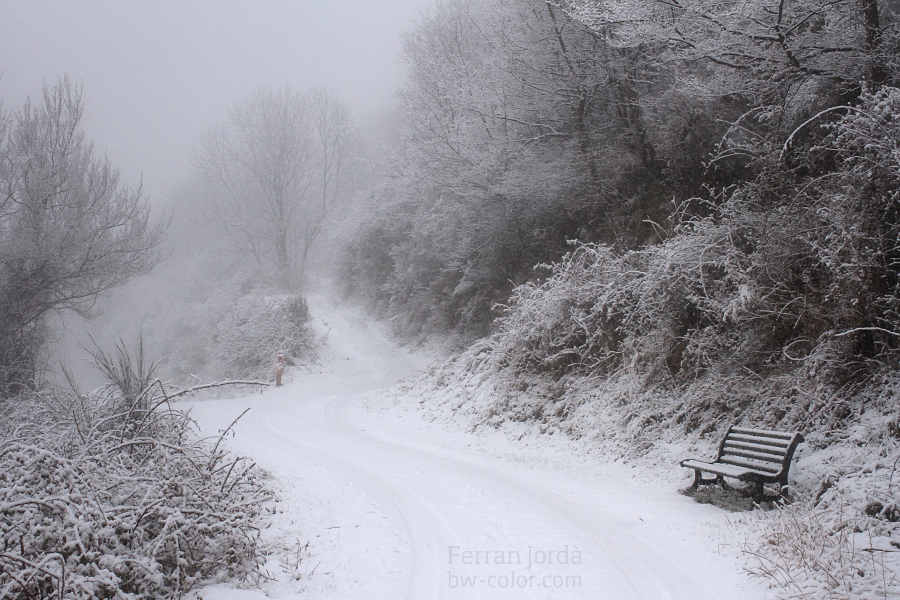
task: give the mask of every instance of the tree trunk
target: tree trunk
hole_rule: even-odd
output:
[[[865,30],[866,51],[868,52],[870,61],[870,76],[874,84],[880,84],[885,82],[887,75],[882,63],[879,53],[880,37],[880,21],[877,0],[861,0]]]

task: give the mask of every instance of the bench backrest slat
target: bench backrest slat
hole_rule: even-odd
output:
[[[770,431],[755,429],[735,427],[731,426],[730,432],[741,434],[745,434],[762,437],[781,439],[790,441],[796,433],[791,432],[786,432]]]
[[[781,465],[784,459],[783,455],[778,455],[766,454],[748,450],[732,447],[727,443],[723,451],[723,456],[737,456],[754,459],[758,461],[772,463],[777,465]]]
[[[786,449],[792,441],[779,439],[765,438],[758,436],[753,436],[745,434],[729,434],[727,439],[738,441],[744,441],[775,448]]]
[[[786,453],[784,449],[749,442],[733,440],[733,437],[727,440],[725,446],[727,448],[746,450],[770,455],[778,457],[782,457]]]
[[[728,455],[727,455],[717,460],[717,462],[736,466],[744,467],[770,474],[771,475],[775,475],[779,473],[781,469],[781,465],[767,462],[761,462]]]

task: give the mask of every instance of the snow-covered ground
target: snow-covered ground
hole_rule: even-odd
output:
[[[428,359],[395,346],[363,317],[321,301],[310,302],[320,333],[329,333],[318,372],[297,375],[288,385],[245,398],[193,402],[192,413],[206,433],[225,428],[248,407],[229,442],[236,452],[249,455],[274,476],[281,500],[272,525],[263,535],[274,547],[265,568],[272,577],[257,589],[237,589],[223,585],[204,588],[198,595],[206,600],[252,599],[257,598],[397,599],[566,598],[725,600],[763,597],[763,583],[744,576],[729,549],[727,517],[720,509],[698,503],[677,493],[677,481],[649,482],[622,465],[602,465],[574,457],[565,442],[525,449],[490,431],[473,434],[423,419],[422,398],[408,397],[401,388],[385,392],[393,383],[426,368]]]

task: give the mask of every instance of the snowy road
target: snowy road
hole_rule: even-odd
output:
[[[460,434],[444,436],[434,425],[397,421],[390,411],[366,410],[360,399],[422,366],[366,325],[364,319],[343,314],[317,302],[316,314],[327,315],[323,327],[330,330],[324,373],[303,376],[283,387],[243,399],[196,402],[192,412],[207,433],[224,428],[248,406],[252,410],[238,423],[231,445],[238,452],[249,455],[278,478],[283,502],[269,538],[280,540],[286,554],[270,558],[269,571],[281,579],[264,585],[267,597],[428,599],[576,598],[716,600],[759,597],[762,591],[738,573],[734,563],[714,553],[714,544],[694,533],[701,523],[722,517],[719,510],[699,505],[665,487],[637,483],[617,469],[527,466],[460,443]],[[290,582],[282,571],[291,571],[289,546],[308,541],[311,555],[299,569],[306,575]],[[206,600],[264,597],[261,590],[235,590],[217,585],[201,592]]]

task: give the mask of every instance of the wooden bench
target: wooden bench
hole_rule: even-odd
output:
[[[691,459],[680,461],[682,467],[695,469],[695,476],[692,488],[696,489],[699,485],[717,483],[724,486],[724,476],[755,484],[755,498],[758,502],[764,499],[764,483],[779,483],[779,497],[788,483],[788,473],[793,455],[798,444],[805,440],[799,432],[787,432],[769,431],[731,426],[720,444],[717,458],[712,463]],[[716,479],[703,479],[702,472],[707,472],[716,475]]]

